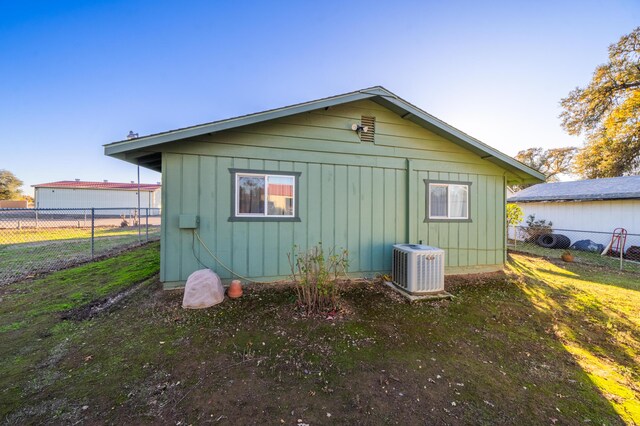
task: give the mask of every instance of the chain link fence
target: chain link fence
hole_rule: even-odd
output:
[[[614,232],[607,232],[561,229],[552,228],[547,226],[511,226],[508,233],[508,248],[511,250],[524,252],[552,258],[559,258],[568,251],[569,257],[573,257],[573,261],[631,271],[640,272],[640,234],[627,233],[625,238],[615,238]]]
[[[106,256],[140,244],[160,238],[160,208],[99,208],[77,209],[69,209],[0,209],[0,285],[11,283],[43,273],[54,271]]]

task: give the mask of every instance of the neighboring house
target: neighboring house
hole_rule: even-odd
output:
[[[286,278],[290,273],[287,255],[296,245],[301,250],[321,243],[326,250],[345,248],[349,253],[349,272],[356,277],[391,271],[392,244],[420,242],[446,249],[446,273],[469,273],[501,269],[505,260],[505,185],[541,182],[545,176],[439,120],[381,87],[377,87],[258,113],[105,145],[105,154],[162,172],[164,185],[161,248],[161,279],[167,288],[182,285],[190,273],[202,267],[198,259],[227,280],[233,276],[211,257],[207,249],[236,274],[262,281]]]
[[[88,182],[77,179],[73,181],[62,181],[33,185],[34,189],[35,208],[44,208],[61,209],[70,208],[132,208],[138,206],[138,184],[133,182],[129,183],[104,182]],[[140,208],[161,208],[161,184],[140,184]],[[121,211],[101,210],[95,214],[121,214]]]
[[[517,203],[523,210],[525,219],[532,214],[538,219],[551,220],[554,229],[604,232],[611,233],[617,228],[625,228],[630,234],[640,234],[640,176],[627,176],[623,177],[595,179],[569,182],[544,183],[532,186],[518,192],[509,198],[509,202]],[[564,231],[557,231],[568,236],[573,241],[584,239],[600,240],[600,244],[610,239],[610,235],[594,234],[590,236],[586,233],[575,233]],[[626,246],[640,245],[640,237],[629,236]]]

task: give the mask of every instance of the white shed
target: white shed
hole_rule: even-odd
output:
[[[35,208],[61,209],[82,208],[123,208],[128,209],[138,207],[138,187],[140,191],[140,208],[161,208],[161,184],[152,184],[122,183],[104,181],[100,182],[75,181],[61,181],[34,185]]]
[[[629,234],[626,247],[633,245],[640,246],[640,176],[625,176],[621,177],[539,184],[529,187],[509,197],[507,201],[518,204],[524,212],[525,218],[533,214],[537,220],[542,219],[553,222],[553,229],[570,237],[572,241],[584,238],[586,233],[572,233],[564,230],[600,232],[611,234],[616,228],[625,228]]]

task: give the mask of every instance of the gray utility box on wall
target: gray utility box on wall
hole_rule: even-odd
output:
[[[393,248],[392,268],[393,284],[410,293],[437,293],[444,292],[444,278],[445,252],[441,248],[415,244],[395,244]]]
[[[197,215],[193,214],[181,214],[179,217],[179,228],[182,229],[193,229],[198,228],[199,218]]]

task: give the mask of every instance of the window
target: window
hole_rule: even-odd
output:
[[[245,175],[238,174],[236,177],[237,198],[238,204],[236,212],[237,215],[246,214],[263,215],[265,211],[264,207],[265,203],[265,176]]]
[[[268,221],[297,220],[297,183],[300,173],[292,172],[265,172],[249,170],[241,170],[231,169],[233,186],[232,213],[230,220],[235,221]]]
[[[428,189],[427,204],[427,220],[470,220],[469,215],[469,189],[470,183],[456,183],[425,181]]]

